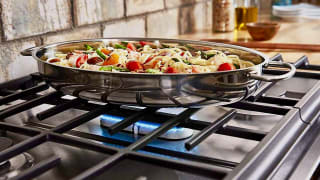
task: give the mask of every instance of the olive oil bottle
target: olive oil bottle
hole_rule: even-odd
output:
[[[255,22],[258,20],[258,4],[257,0],[236,0],[235,3],[235,28],[238,30],[246,30],[246,23]]]

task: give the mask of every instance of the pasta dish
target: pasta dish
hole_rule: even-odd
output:
[[[253,62],[242,60],[236,55],[232,55],[222,51],[211,48],[198,48],[186,45],[177,45],[158,43],[147,42],[143,41],[137,42],[126,41],[124,42],[110,42],[106,44],[101,43],[100,45],[96,47],[87,44],[81,49],[70,50],[69,52],[55,52],[54,56],[50,58],[44,58],[43,60],[57,65],[77,68],[98,71],[121,72],[144,73],[162,74],[163,73],[203,73],[234,70],[254,66]]]

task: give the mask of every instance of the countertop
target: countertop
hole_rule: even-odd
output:
[[[262,42],[279,43],[292,43],[315,44],[320,44],[320,20],[304,20],[302,21],[294,22],[276,21],[280,23],[280,30],[272,40],[266,41]],[[177,38],[183,39],[187,39],[196,40],[212,38],[213,39],[225,39],[233,41],[252,41],[250,36],[247,31],[235,31],[231,32],[223,33],[212,32],[207,30],[203,30],[205,31],[193,33],[191,34],[181,35]],[[304,55],[308,56],[310,64],[316,64],[320,65],[320,52],[316,52],[293,50],[279,50],[275,49],[277,50],[264,51],[264,53],[271,57],[278,53],[281,53],[285,61],[292,62],[296,61],[300,57]]]

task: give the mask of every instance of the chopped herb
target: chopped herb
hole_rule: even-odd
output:
[[[190,65],[192,64],[188,61],[186,60],[185,60],[183,60],[184,63]]]
[[[232,64],[234,65],[236,69],[240,69],[240,68],[239,64]]]
[[[112,71],[112,66],[102,66],[102,68],[101,66],[99,70],[102,71]]]
[[[121,44],[124,44],[122,45],[127,46],[128,44],[128,42],[124,41],[122,41]]]
[[[137,43],[134,43],[135,47],[138,49],[142,47],[141,44]]]
[[[161,44],[162,47],[165,48],[170,48],[170,46],[165,44]]]
[[[176,62],[180,62],[181,61],[177,58],[172,58],[172,60]]]
[[[160,73],[160,71],[156,69],[146,69],[145,71],[146,73],[150,73],[155,74],[156,73]]]
[[[201,58],[208,60],[209,59],[212,57],[213,57],[217,54],[206,54],[205,52],[201,51],[200,52]]]
[[[88,50],[93,50],[93,47],[89,45],[85,44],[84,43],[84,48],[85,46],[86,50],[90,51]]]
[[[207,54],[202,51],[200,51],[201,58],[206,59],[208,59]]]
[[[122,45],[118,44],[116,44],[115,43],[114,48],[119,49],[126,49],[126,47]]]
[[[183,46],[190,50],[195,51],[197,50],[193,47],[187,44],[186,44],[184,45]]]
[[[210,58],[215,56],[217,54],[207,54],[207,59],[211,59]]]
[[[112,69],[117,70],[121,72],[128,72],[130,71],[126,68],[116,67],[112,67]]]
[[[112,66],[102,66],[102,68],[101,66],[99,70],[102,71],[112,71],[113,69],[121,72],[129,72],[129,70],[125,68],[118,67]]]
[[[107,58],[105,54],[100,51],[98,48],[96,51],[96,53],[104,60]]]

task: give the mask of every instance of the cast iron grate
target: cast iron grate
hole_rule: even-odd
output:
[[[0,106],[18,99],[25,99],[27,101],[0,111],[0,120],[26,110],[45,103],[56,105],[53,107],[37,114],[38,119],[42,120],[61,112],[69,108],[75,108],[90,111],[62,124],[45,130],[22,126],[15,125],[5,122],[0,122],[0,130],[18,133],[29,136],[30,138],[5,150],[0,152],[0,162],[5,161],[15,156],[41,144],[49,141],[109,154],[111,156],[96,165],[78,175],[73,179],[88,179],[97,176],[125,158],[145,162],[164,167],[193,173],[210,177],[223,178],[236,167],[238,163],[197,155],[149,146],[148,143],[157,138],[171,128],[177,126],[200,130],[200,133],[194,135],[190,140],[185,143],[185,148],[189,150],[196,146],[213,133],[260,141],[268,134],[261,131],[247,129],[224,125],[236,114],[236,110],[232,109],[213,123],[194,120],[188,118],[200,109],[187,109],[176,116],[171,117],[155,130],[132,143],[127,142],[106,137],[102,137],[73,130],[76,127],[96,117],[113,109],[119,109],[119,105],[113,105],[109,104],[103,105],[95,104],[78,98],[71,100],[62,99],[63,94],[59,92],[53,92],[43,95],[37,93],[50,88],[47,84],[42,81],[41,77],[37,74],[32,74],[27,76],[0,84],[0,95],[3,96],[0,100]],[[302,100],[292,98],[265,96],[264,93],[276,83],[265,83],[251,96],[247,100],[226,106],[233,108],[250,110],[281,115],[287,115],[290,111],[295,110],[294,106]],[[59,164],[61,160],[60,157],[52,157],[42,161],[31,168],[17,175],[14,179],[29,179],[34,178],[47,171]],[[146,108],[134,113],[108,129],[111,134],[115,134],[135,122],[148,113],[153,113],[158,109],[154,108]],[[294,63],[295,68],[319,71],[320,66],[313,65],[309,65],[307,57],[303,56]],[[66,135],[66,134],[126,146],[125,148],[121,149]],[[298,77],[320,79],[319,72],[297,72],[295,76]],[[183,160],[167,158],[138,152],[138,150],[142,150],[183,159]],[[264,69],[264,73],[271,74],[280,74],[286,72],[282,70]],[[277,55],[271,59],[277,61],[282,61],[281,55]],[[307,103],[303,101],[302,105]]]

